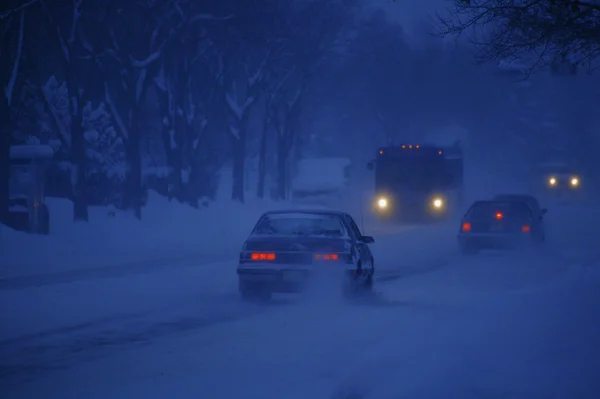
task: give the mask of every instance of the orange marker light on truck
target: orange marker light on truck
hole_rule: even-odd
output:
[[[471,229],[471,224],[468,222],[464,222],[466,223],[463,223],[461,228],[463,232],[469,232]]]
[[[495,215],[495,217],[498,221],[499,220],[503,219],[503,215],[502,212],[497,212]]]
[[[531,232],[529,231],[531,230],[529,225],[526,225],[522,226],[522,232],[527,233]]]
[[[260,260],[261,261],[268,261],[275,260],[276,257],[274,253],[252,253],[251,255],[251,259],[256,261]]]

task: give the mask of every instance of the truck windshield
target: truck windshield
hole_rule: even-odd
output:
[[[376,173],[376,185],[379,190],[392,190],[405,189],[421,191],[429,191],[444,184],[446,174],[443,167],[443,161],[437,159],[425,158],[415,158],[395,157],[393,158],[381,158],[377,160]]]

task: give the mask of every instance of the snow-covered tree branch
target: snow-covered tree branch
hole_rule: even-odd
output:
[[[174,7],[175,1],[164,3],[155,3],[133,2],[112,12],[109,16],[108,34],[111,42],[105,49],[105,53],[111,56],[105,60],[104,67],[108,78],[104,93],[104,98],[112,113],[124,142],[128,167],[126,177],[127,182],[124,197],[124,206],[134,212],[137,217],[141,219],[141,210],[143,203],[143,193],[141,143],[143,134],[141,130],[141,113],[146,91],[161,71],[161,61],[165,48],[174,38],[183,24],[182,17]],[[145,18],[138,18],[141,14]]]
[[[512,61],[519,59],[528,66],[528,73],[547,67],[562,73],[575,73],[578,65],[585,65],[592,68],[598,67],[595,62],[600,54],[600,3],[594,0],[588,1],[569,0],[565,1],[543,0],[525,0],[518,2],[511,0],[454,0],[452,8],[446,14],[436,14],[437,33],[442,36],[464,35],[480,50],[477,57],[479,61]]]

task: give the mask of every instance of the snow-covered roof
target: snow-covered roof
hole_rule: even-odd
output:
[[[18,145],[10,147],[10,159],[27,159],[52,158],[54,155],[54,151],[51,146],[45,145]]]
[[[296,177],[293,181],[293,186],[294,190],[329,190],[342,188],[346,183],[345,168],[350,166],[351,162],[346,158],[316,158],[312,159],[304,159],[299,161],[297,165],[298,172]]]

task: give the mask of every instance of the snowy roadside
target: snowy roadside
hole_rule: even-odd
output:
[[[84,270],[102,267],[149,262],[166,263],[183,260],[214,259],[239,250],[241,244],[261,214],[268,210],[292,207],[289,203],[282,202],[256,201],[242,205],[231,201],[211,204],[209,208],[197,209],[170,201],[150,191],[148,203],[141,222],[134,219],[132,215],[118,212],[115,217],[110,217],[105,207],[90,208],[90,222],[78,223],[72,221],[72,204],[69,200],[48,199],[51,216],[51,236],[37,236],[15,231],[0,225],[0,252],[2,259],[0,266],[0,280],[9,278]]]
[[[119,214],[114,218],[107,217],[106,208],[90,208],[90,223],[75,223],[70,220],[71,205],[70,201],[53,199],[49,201],[52,217],[52,230],[50,236],[29,235],[0,226],[0,251],[2,258],[0,269],[0,289],[6,289],[98,278],[115,277],[138,273],[157,271],[184,264],[198,264],[235,258],[242,243],[260,215],[270,209],[293,208],[315,208],[315,206],[286,203],[257,202],[241,205],[229,202],[213,204],[210,208],[197,210],[177,203],[171,203],[152,192],[141,223],[127,214]],[[377,223],[367,219],[366,232],[376,237],[375,249],[390,246],[385,242],[401,233],[401,248],[407,248],[406,241],[419,241],[423,239],[421,226],[400,226],[388,223]],[[439,231],[441,226],[435,226],[432,231]],[[345,204],[340,204],[340,208],[351,208]]]

